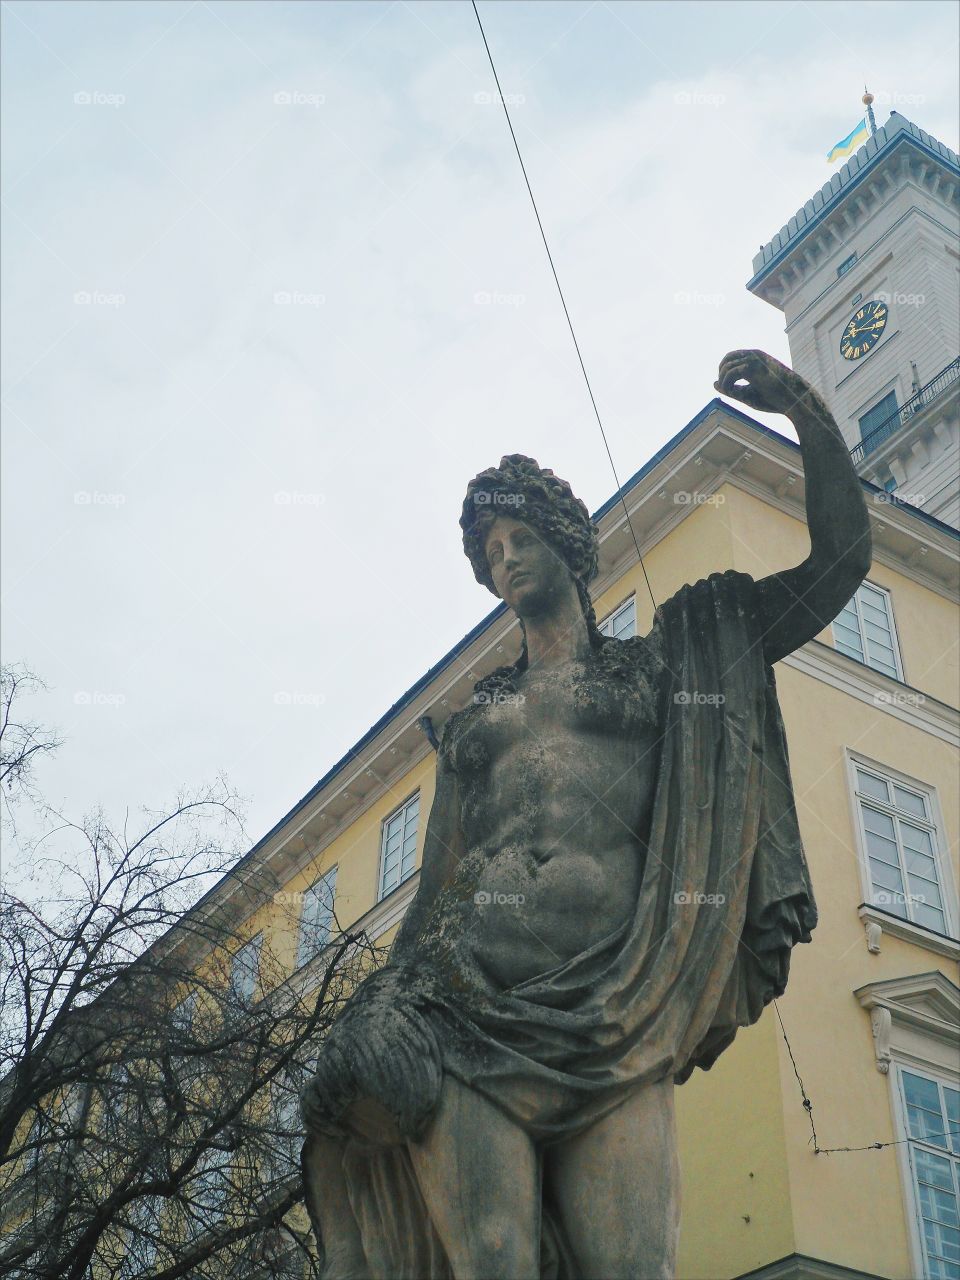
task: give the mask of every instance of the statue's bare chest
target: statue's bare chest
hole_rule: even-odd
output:
[[[464,780],[504,761],[536,760],[538,752],[558,752],[564,755],[588,750],[593,759],[610,757],[610,765],[656,736],[658,717],[658,688],[656,671],[612,671],[594,663],[577,662],[546,670],[525,672],[506,687],[478,690],[470,707],[459,713],[452,739],[452,758],[455,769]]]

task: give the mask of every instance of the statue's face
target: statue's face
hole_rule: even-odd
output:
[[[531,526],[511,516],[505,515],[496,517],[487,534],[485,551],[496,593],[521,617],[534,616],[549,609],[559,596],[570,588],[572,577],[566,565],[552,546]]]

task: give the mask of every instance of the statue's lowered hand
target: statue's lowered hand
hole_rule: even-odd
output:
[[[715,389],[725,395],[761,412],[788,414],[804,397],[808,391],[807,385],[800,376],[776,359],[761,350],[735,350],[728,353],[720,363],[718,379],[714,384]]]

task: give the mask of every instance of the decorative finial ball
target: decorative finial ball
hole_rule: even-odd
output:
[[[864,105],[869,106],[874,102],[874,96],[868,91],[863,94],[862,101]]]

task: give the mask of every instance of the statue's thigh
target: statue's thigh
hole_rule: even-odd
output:
[[[577,1275],[585,1280],[637,1280],[673,1280],[679,1231],[680,1194],[672,1079],[641,1087],[616,1110],[578,1137],[545,1151],[545,1176],[550,1196],[577,1264]]]
[[[408,1147],[429,1215],[451,1262],[455,1280],[524,1280],[538,1275],[540,1193],[537,1154],[529,1137],[497,1108],[453,1078],[446,1075],[435,1115],[423,1140]]]

